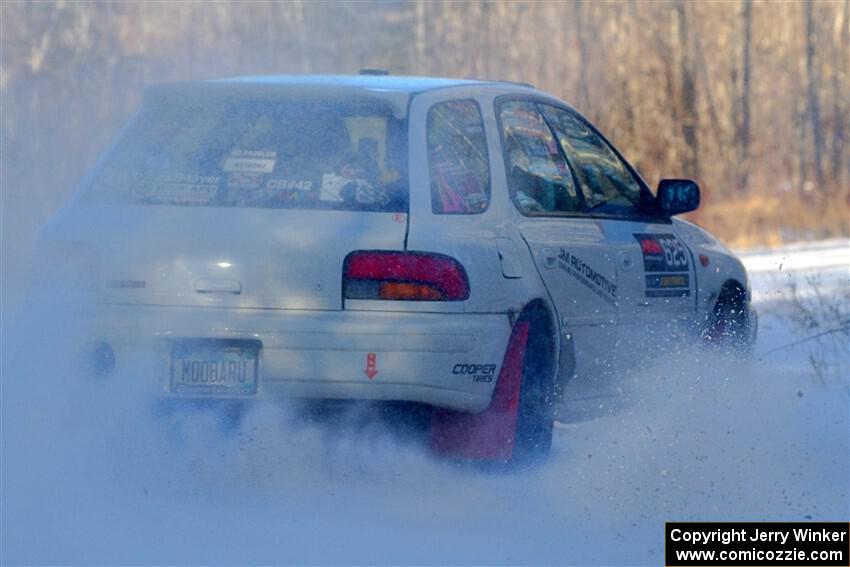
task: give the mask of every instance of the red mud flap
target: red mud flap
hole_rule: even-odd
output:
[[[529,331],[529,322],[518,322],[514,326],[490,405],[481,413],[469,413],[437,408],[432,413],[431,440],[431,448],[440,455],[460,458],[488,460],[509,460],[512,455],[516,430],[517,418],[523,362]]]

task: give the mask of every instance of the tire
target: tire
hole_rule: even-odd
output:
[[[554,401],[555,397],[552,359],[548,343],[548,337],[540,324],[531,327],[523,360],[522,374],[513,451],[510,463],[516,465],[526,465],[545,458],[551,450],[554,426]]]
[[[551,326],[547,325],[548,319],[536,317],[531,310],[517,321],[513,329],[498,380],[489,406],[481,412],[473,413],[436,408],[432,412],[430,447],[435,453],[442,456],[476,462],[488,468],[512,470],[523,468],[545,458],[551,449],[554,423],[554,360],[550,344]]]
[[[744,290],[736,286],[726,286],[721,292],[711,314],[707,325],[702,334],[703,343],[709,347],[739,355],[748,356],[752,354],[754,347],[757,324],[757,319],[754,312],[749,307]]]

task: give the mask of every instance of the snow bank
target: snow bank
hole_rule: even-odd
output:
[[[848,392],[846,381],[820,382],[813,378],[807,345],[766,353],[803,336],[780,311],[781,301],[759,302],[763,325],[756,361],[749,367],[698,351],[673,352],[650,368],[634,369],[581,414],[569,414],[567,405],[557,428],[553,456],[547,464],[525,473],[501,474],[433,459],[419,441],[403,437],[357,410],[332,426],[301,422],[289,409],[262,404],[233,427],[204,411],[182,418],[154,412],[153,402],[139,393],[145,369],[107,381],[80,373],[67,364],[74,315],[60,311],[28,312],[24,324],[5,323],[2,378],[2,563],[419,563],[660,564],[665,520],[847,520],[850,471]],[[799,275],[813,275],[812,260],[796,260],[807,265]]]

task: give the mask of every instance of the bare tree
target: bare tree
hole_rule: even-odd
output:
[[[846,135],[847,123],[850,118],[850,68],[850,0],[846,0],[843,4],[841,23],[838,29],[838,39],[835,43],[836,46],[832,74],[834,125],[832,151],[832,177],[834,182],[839,184],[844,183],[844,177],[847,172],[844,164],[847,147]]]
[[[686,148],[683,156],[682,165],[684,171],[696,178],[700,178],[698,132],[697,97],[694,74],[693,55],[693,48],[688,26],[688,13],[684,0],[678,0],[675,5],[674,12],[677,29],[678,44],[677,49],[679,61],[679,75],[681,87],[680,103],[681,107],[681,122],[682,132]]]
[[[752,0],[743,0],[743,17],[742,68],[741,75],[740,120],[737,130],[737,159],[738,183],[740,190],[748,191],[749,182],[750,126],[750,99],[751,65],[752,25]]]
[[[818,187],[822,189],[825,185],[825,179],[822,159],[824,151],[824,139],[822,126],[818,91],[820,83],[815,61],[815,44],[817,31],[815,26],[813,13],[814,9],[814,0],[806,0],[805,5],[806,39],[807,98],[808,114],[812,129],[814,144],[814,165]]]
[[[590,87],[588,77],[588,66],[591,64],[587,41],[585,39],[585,21],[583,0],[577,0],[574,5],[574,12],[573,16],[575,39],[579,56],[579,98],[578,102],[581,107],[588,107],[590,100]]]

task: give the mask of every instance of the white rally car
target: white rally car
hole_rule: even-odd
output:
[[[670,217],[697,208],[700,189],[690,180],[663,180],[655,194],[609,142],[569,104],[529,86],[502,82],[362,75],[250,77],[149,87],[142,108],[83,182],[75,198],[41,232],[38,256],[58,280],[76,281],[85,293],[90,330],[87,342],[99,371],[117,376],[126,360],[148,360],[150,392],[166,398],[293,398],[395,400],[432,406],[432,445],[439,451],[470,457],[518,460],[547,452],[552,439],[553,407],[572,375],[590,376],[621,363],[637,365],[640,355],[672,341],[714,344],[745,352],[754,340],[756,325],[745,268],[720,242],[693,224]]]

